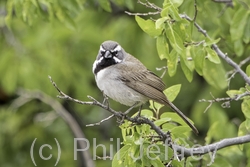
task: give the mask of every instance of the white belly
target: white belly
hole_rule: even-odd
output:
[[[116,72],[113,71],[112,74],[110,69],[103,69],[97,73],[96,77],[95,77],[98,88],[102,91],[109,97],[116,101],[128,106],[131,106],[138,102],[142,103],[141,104],[146,102],[148,99],[144,96],[130,88],[123,84],[123,82],[119,80],[118,81],[116,76],[117,76]]]

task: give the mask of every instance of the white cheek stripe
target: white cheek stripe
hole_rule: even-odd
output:
[[[100,59],[95,61],[97,62],[98,65],[104,58],[105,57],[100,57]]]
[[[117,58],[118,57],[113,57],[113,59],[114,59],[116,63],[121,63],[123,61]]]
[[[94,69],[95,70],[97,65],[97,61],[95,61],[92,68],[92,72],[94,73]]]
[[[103,60],[103,56],[102,58],[101,56],[99,60],[95,60],[95,61],[92,68],[92,72],[94,73],[94,71],[96,68],[97,64],[98,64]]]

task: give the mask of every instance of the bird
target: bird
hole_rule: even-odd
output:
[[[125,51],[117,41],[107,40],[102,43],[98,52],[96,59],[93,64],[92,71],[95,76],[95,80],[98,88],[107,96],[112,99],[122,104],[131,107],[124,113],[128,113],[134,107],[141,106],[149,100],[152,100],[163,105],[168,106],[180,116],[190,127],[198,135],[198,130],[180,110],[172,103],[171,103],[163,92],[167,88],[161,78],[146,68],[141,61]]]

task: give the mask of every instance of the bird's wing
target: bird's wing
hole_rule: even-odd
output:
[[[118,79],[122,80],[124,84],[136,91],[140,93],[148,98],[160,103],[165,104],[167,101],[166,97],[163,92],[165,88],[165,85],[159,77],[152,72],[147,70],[147,69],[142,68],[134,69],[130,69],[130,65],[126,66],[128,67],[122,68],[127,70],[122,70],[119,72],[123,73]],[[134,66],[131,67],[132,68],[134,68]]]

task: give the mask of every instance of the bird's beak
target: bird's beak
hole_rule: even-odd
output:
[[[112,58],[112,53],[111,55],[110,51],[106,51],[104,57],[105,58]]]

